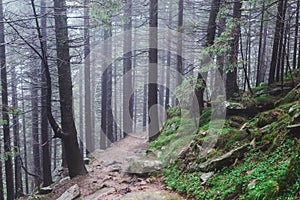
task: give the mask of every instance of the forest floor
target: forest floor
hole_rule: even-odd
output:
[[[131,135],[120,141],[115,143],[108,149],[104,151],[97,151],[91,154],[93,160],[91,164],[86,166],[89,172],[87,176],[78,177],[68,181],[58,184],[52,193],[47,199],[57,199],[67,190],[76,184],[79,186],[80,192],[80,197],[75,198],[79,200],[105,200],[128,199],[148,199],[150,200],[161,199],[159,200],[184,199],[167,189],[159,179],[146,177],[139,177],[125,173],[129,160],[145,151],[147,147],[147,142],[145,133],[138,135]]]

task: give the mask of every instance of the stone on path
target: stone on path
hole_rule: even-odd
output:
[[[57,200],[72,200],[80,196],[80,189],[78,185],[76,183],[75,185],[71,187],[58,198]]]

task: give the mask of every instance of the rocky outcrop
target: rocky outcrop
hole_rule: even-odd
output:
[[[78,185],[76,183],[75,185],[71,187],[60,196],[57,200],[72,200],[80,196],[80,189]]]
[[[198,165],[197,168],[201,171],[205,172],[209,172],[219,170],[223,168],[224,167],[232,165],[236,160],[242,158],[244,153],[247,151],[248,147],[250,147],[250,144],[247,144],[243,146],[235,149],[219,157],[210,159],[205,162]]]

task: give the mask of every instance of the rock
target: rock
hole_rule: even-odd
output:
[[[125,171],[126,172],[130,174],[144,175],[148,175],[151,172],[157,171],[162,169],[163,167],[163,163],[159,161],[155,160],[137,158],[133,158],[129,161],[129,165]]]
[[[53,191],[53,187],[52,189],[49,185],[48,187],[44,187],[40,189],[39,193],[43,195],[51,193]]]
[[[300,108],[300,105],[298,104],[293,105],[291,108],[290,106],[289,113],[289,114],[293,115],[294,112]]]
[[[116,190],[115,188],[111,187],[104,187],[102,188],[96,192],[86,197],[83,198],[86,200],[91,200],[102,199],[102,197],[115,192]]]
[[[201,185],[205,185],[206,183],[211,177],[214,173],[215,172],[210,172],[208,173],[202,174],[200,178],[203,182],[202,181]]]
[[[152,200],[181,200],[182,198],[177,195],[168,193],[166,192],[137,192],[133,193],[129,193],[117,200],[131,200],[135,199]]]
[[[243,146],[235,149],[219,157],[210,159],[205,162],[198,165],[197,168],[202,171],[205,172],[209,172],[222,169],[223,167],[232,165],[235,161],[235,160],[240,158],[244,156],[243,155],[247,150],[250,145],[251,144],[247,144]]]
[[[53,175],[53,180],[54,182],[58,182],[62,179],[68,176],[68,169],[63,167],[58,167],[54,170]]]
[[[232,102],[225,101],[226,113],[226,117],[237,116],[245,116],[249,117],[250,116],[254,116],[259,112],[257,108],[255,106],[249,107],[244,106],[242,103]]]
[[[75,185],[71,187],[60,196],[57,200],[72,200],[80,196],[80,190],[78,185],[76,183]]]
[[[64,177],[66,178],[62,178],[59,182],[60,183],[62,183],[70,180],[70,177]]]
[[[259,96],[265,94],[265,95],[269,95],[276,96],[281,94],[282,92],[286,94],[286,93],[292,89],[291,87],[277,87],[271,90],[263,90],[256,93],[255,92],[255,96]]]
[[[300,124],[296,124],[288,126],[287,127],[288,131],[289,129],[289,134],[295,137],[300,138]]]
[[[254,188],[256,184],[256,180],[252,180],[248,185],[247,188],[249,189],[253,189]]]

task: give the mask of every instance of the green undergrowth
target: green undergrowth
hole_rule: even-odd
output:
[[[176,154],[175,147],[182,145],[189,145],[184,154],[182,155],[166,169],[164,171],[164,179],[167,186],[172,189],[184,195],[189,199],[200,199],[209,200],[213,199],[224,200],[240,199],[243,200],[271,200],[300,199],[300,145],[299,140],[290,135],[287,126],[294,124],[293,117],[297,112],[299,114],[300,84],[283,97],[274,104],[275,97],[270,100],[267,96],[261,95],[259,99],[249,100],[262,104],[271,102],[276,106],[253,117],[246,118],[245,116],[232,116],[225,120],[225,122],[220,120],[220,125],[225,124],[221,131],[213,128],[211,119],[211,110],[205,110],[199,120],[200,128],[194,128],[192,119],[187,123],[183,123],[179,119],[184,120],[178,115],[167,121],[161,135],[156,142],[150,144],[149,148],[156,151],[161,151],[167,149],[169,153]],[[212,175],[206,182],[200,177],[207,174],[194,167],[212,158],[217,159],[223,154],[246,144],[251,144],[245,154],[240,159],[236,159],[234,163],[229,166],[225,166],[220,170],[214,170]],[[214,147],[204,156],[201,153],[201,147],[204,142],[216,140]],[[179,134],[185,131],[186,129],[190,138],[179,138]],[[189,141],[194,137],[193,141],[189,143],[185,141]],[[172,140],[173,146],[168,144]]]
[[[225,168],[220,171],[217,171],[206,184],[202,184],[203,182],[200,177],[205,173],[201,172],[187,173],[181,171],[180,166],[178,163],[165,170],[166,177],[165,182],[167,186],[190,198],[201,199],[233,199],[239,195],[239,199],[271,199],[291,197],[297,194],[289,193],[291,194],[280,194],[280,189],[279,185],[282,178],[286,173],[289,165],[290,157],[293,153],[293,148],[294,141],[290,139],[283,142],[276,150],[269,154],[260,151],[256,152],[254,150],[250,151],[248,157],[243,161],[241,161],[234,167]]]

